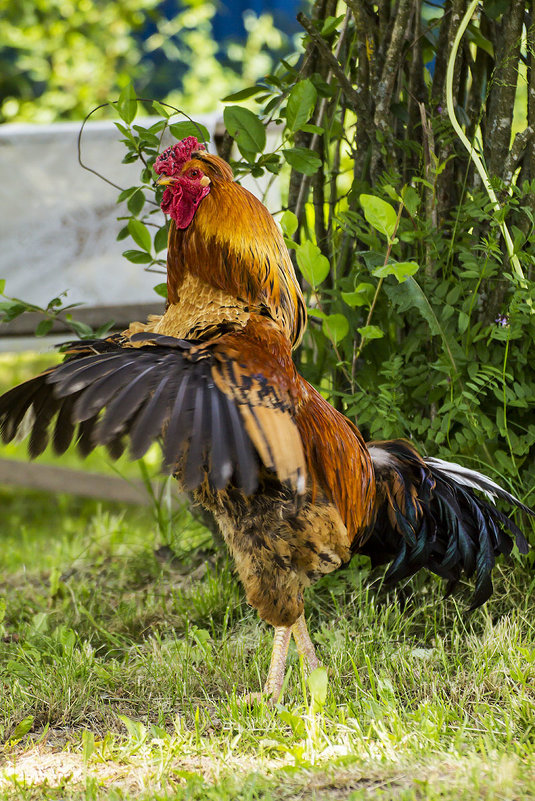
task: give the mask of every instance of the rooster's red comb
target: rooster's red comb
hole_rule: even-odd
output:
[[[176,144],[169,147],[158,156],[154,164],[154,171],[158,174],[164,174],[170,177],[173,177],[179,174],[184,164],[191,159],[194,152],[206,149],[204,144],[200,143],[195,136],[189,136]]]

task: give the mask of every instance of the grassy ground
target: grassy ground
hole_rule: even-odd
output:
[[[215,799],[219,801],[267,799],[435,800],[535,798],[535,587],[529,561],[505,563],[496,572],[496,592],[488,606],[468,616],[465,597],[443,600],[441,582],[422,575],[396,592],[388,592],[358,563],[319,583],[309,595],[307,610],[318,651],[328,671],[317,673],[309,689],[293,649],[290,654],[290,674],[282,703],[275,707],[239,705],[239,694],[260,689],[269,663],[271,632],[246,604],[226,556],[215,552],[207,535],[185,510],[177,512],[172,535],[158,529],[150,510],[134,509],[0,488],[0,799]]]

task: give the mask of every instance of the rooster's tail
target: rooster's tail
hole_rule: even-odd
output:
[[[424,566],[448,580],[448,593],[463,574],[468,577],[475,575],[475,590],[470,608],[475,608],[486,601],[493,592],[491,574],[497,554],[510,554],[513,544],[509,533],[513,534],[519,551],[526,554],[529,546],[523,534],[514,522],[493,504],[496,497],[532,516],[535,512],[488,477],[476,471],[436,458],[423,459],[407,441],[372,442],[368,445],[374,468],[377,487],[376,521],[371,535],[361,551],[370,556],[374,565],[391,561],[385,579],[393,582],[409,577]],[[480,497],[474,490],[487,497]]]

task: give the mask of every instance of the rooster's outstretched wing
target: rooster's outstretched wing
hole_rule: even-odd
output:
[[[128,443],[131,458],[140,458],[155,440],[162,441],[163,471],[170,473],[178,472],[185,489],[197,489],[207,477],[212,488],[219,490],[231,483],[249,495],[256,490],[262,463],[300,495],[304,490],[304,459],[296,427],[289,412],[291,404],[289,396],[269,383],[268,371],[249,374],[245,355],[236,365],[218,343],[206,346],[162,335],[140,333],[126,340],[119,335],[102,340],[87,340],[67,344],[67,358],[65,362],[18,386],[0,397],[0,431],[4,442],[9,442],[17,435],[30,433],[29,453],[32,458],[43,452],[49,441],[51,428],[53,448],[58,455],[65,451],[73,439],[84,457],[98,445],[105,445],[113,458],[118,458]],[[282,431],[293,440],[295,456],[288,464],[274,456]]]

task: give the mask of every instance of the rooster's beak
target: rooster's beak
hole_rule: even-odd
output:
[[[160,186],[167,186],[176,183],[177,179],[173,177],[165,176],[167,175],[163,175],[155,181],[155,185]]]

